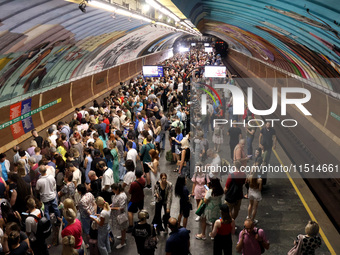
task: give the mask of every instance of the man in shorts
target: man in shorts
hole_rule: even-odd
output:
[[[131,198],[129,203],[128,206],[128,212],[129,226],[127,232],[127,233],[131,233],[133,229],[133,214],[138,212],[138,210],[142,210],[144,206],[144,194],[143,190],[146,183],[145,179],[142,177],[143,173],[142,171],[137,171],[135,172],[136,180],[130,184],[130,188],[129,193],[131,194]]]

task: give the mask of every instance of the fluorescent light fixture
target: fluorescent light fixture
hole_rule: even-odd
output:
[[[175,14],[171,12],[167,9],[163,7],[159,4],[158,5],[157,1],[151,0],[146,0],[147,5],[148,4],[157,10],[165,15],[170,17],[176,21],[180,21],[180,20]]]
[[[144,4],[143,7],[144,12],[148,12],[150,9],[150,5],[148,4]]]
[[[88,4],[93,7],[102,9],[113,12],[116,14],[118,14],[141,20],[152,23],[152,20],[141,15],[136,14],[131,12],[127,10],[121,9],[106,3],[100,1],[94,0],[93,0],[88,3]]]
[[[90,6],[102,9],[113,12],[116,12],[117,8],[111,5],[100,1],[93,0],[87,3],[90,5]]]

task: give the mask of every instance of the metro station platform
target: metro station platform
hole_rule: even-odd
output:
[[[278,179],[272,178],[273,174],[268,174],[268,180],[262,191],[262,200],[259,204],[257,216],[256,217],[259,221],[257,227],[264,229],[268,240],[270,241],[270,249],[265,252],[267,254],[286,254],[293,246],[293,242],[298,234],[304,234],[304,230],[307,223],[311,219],[315,220],[319,223],[321,230],[322,245],[316,252],[316,254],[326,255],[327,254],[339,254],[340,250],[339,235],[327,217],[324,213],[304,182],[295,175],[293,179],[287,177]],[[191,255],[202,255],[211,254],[213,250],[213,242],[208,236],[206,240],[196,240],[194,235],[199,233],[200,229],[200,223],[195,221],[196,216],[195,213],[196,208],[194,199],[192,199],[193,209],[190,213],[187,228],[191,231],[190,238]],[[248,200],[243,198],[240,212],[236,222],[237,229],[236,233],[233,237],[233,254],[237,254],[235,249],[238,239],[238,234],[243,228],[243,223],[247,216]],[[175,185],[178,174],[172,171],[176,165],[171,165],[165,159],[165,152],[170,149],[167,142],[166,150],[161,153],[160,162],[160,170],[168,175],[168,181]],[[134,239],[131,234],[127,234],[127,245],[123,248],[117,251],[115,247],[120,240],[115,239],[115,244],[112,248],[112,254],[136,255],[136,247]],[[286,165],[291,163],[278,142],[276,151],[272,153],[270,164],[275,165],[282,163]],[[149,224],[152,220],[155,207],[150,205],[151,199],[151,190],[144,189],[145,199],[145,208],[149,211],[150,215]],[[225,143],[222,146],[219,155],[223,158],[230,160],[229,137],[225,134],[224,139]],[[155,253],[158,255],[165,254],[165,245],[168,234],[160,233],[158,247]],[[177,217],[179,212],[179,199],[173,195],[173,200],[171,210],[171,217]],[[50,254],[60,254],[62,246],[50,248]],[[259,130],[257,130],[253,144],[255,149],[258,142]],[[224,186],[228,175],[223,175],[222,180],[222,186]],[[192,183],[189,179],[186,184],[191,192]],[[208,140],[211,141],[212,132],[210,131],[208,135]],[[207,235],[211,231],[211,227],[207,226]],[[114,236],[121,235],[116,230]],[[248,165],[252,165],[254,160],[248,162]],[[243,138],[246,132],[242,130]],[[137,221],[136,213],[133,218]],[[210,144],[211,149],[214,144]]]

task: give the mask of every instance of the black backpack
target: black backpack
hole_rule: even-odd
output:
[[[37,230],[35,234],[37,240],[42,240],[47,239],[50,235],[52,230],[52,226],[51,221],[45,216],[40,217],[42,218],[38,218],[36,215],[30,214],[26,217],[33,217],[37,222]],[[39,208],[39,210],[42,216],[43,214],[42,212]]]
[[[238,201],[240,199],[242,199],[242,197],[239,197],[239,194],[243,194],[243,185],[237,185],[236,181],[235,183],[234,175],[235,174],[231,173],[232,180],[230,186],[225,195],[225,200],[230,203],[234,203]]]

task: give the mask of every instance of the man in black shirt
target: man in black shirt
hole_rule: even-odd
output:
[[[234,150],[236,146],[239,142],[239,141],[242,137],[242,132],[240,128],[236,127],[236,125],[234,123],[237,121],[233,121],[233,126],[228,130],[227,135],[230,136],[230,140],[229,143],[230,147],[231,159],[233,162],[234,158]]]
[[[275,130],[271,127],[271,123],[270,122],[266,122],[265,127],[261,129],[259,139],[259,146],[263,151],[264,155],[263,156],[263,160],[266,165],[270,163],[269,162],[272,150],[276,148],[276,142],[277,142]]]
[[[139,222],[135,224],[132,232],[132,236],[134,236],[137,248],[137,250],[138,254],[143,255],[153,255],[155,250],[156,249],[151,249],[153,248],[147,250],[144,245],[147,238],[151,236],[155,238],[156,234],[153,226],[147,223],[147,219],[149,219],[149,215],[148,211],[143,209],[138,213]]]
[[[89,170],[88,176],[91,182],[92,183],[86,184],[86,189],[92,193],[95,198],[99,196],[101,191],[101,179],[96,176],[96,172],[91,170],[90,172]]]
[[[34,129],[30,132],[32,132],[32,135],[35,141],[36,141],[39,148],[42,149],[43,138],[37,134],[39,133]]]
[[[99,177],[101,177],[103,175],[103,171],[102,171],[97,167],[98,163],[102,161],[105,162],[105,160],[100,157],[100,151],[96,149],[94,152],[94,158],[92,162],[91,163],[91,170],[95,171],[96,175]]]

